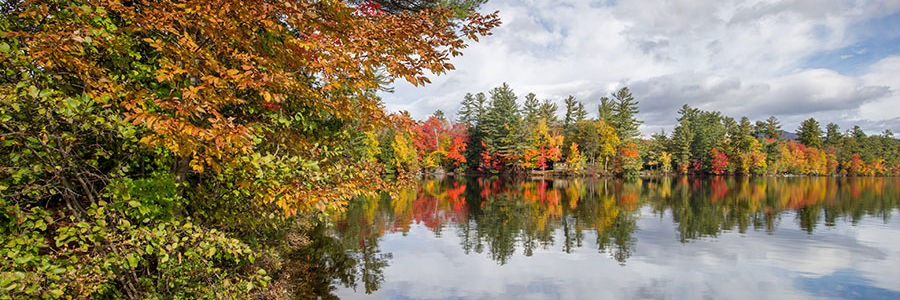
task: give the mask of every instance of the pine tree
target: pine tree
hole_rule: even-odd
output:
[[[563,127],[568,128],[573,125],[577,122],[586,119],[587,113],[584,108],[584,105],[573,96],[569,95],[564,101],[566,106],[566,112]]]
[[[576,122],[580,121],[588,119],[587,118],[588,114],[583,103],[579,102],[574,114]]]
[[[698,160],[705,166],[709,165],[710,156],[708,155],[713,148],[722,146],[726,134],[737,136],[739,134],[733,130],[738,127],[734,120],[730,118],[723,118],[719,112],[712,112],[704,111],[684,105],[678,112],[680,115],[678,118],[679,124],[675,129],[672,148],[670,152],[674,155],[675,160],[680,165],[691,163],[684,159]],[[733,132],[727,132],[725,122],[736,124],[731,125]],[[676,137],[681,140],[675,142]]]
[[[798,136],[798,141],[803,144],[809,147],[820,148],[822,147],[822,137],[823,133],[818,122],[813,117],[802,122],[797,132]]]
[[[549,127],[558,126],[559,121],[557,115],[556,115],[558,108],[557,104],[552,102],[546,98],[541,104],[539,108],[539,114],[540,118],[546,119]]]
[[[634,98],[627,87],[624,87],[612,95],[615,100],[613,108],[613,113],[611,125],[616,129],[617,134],[623,141],[632,139],[638,135],[639,135],[638,126],[643,123],[643,122],[636,119],[636,114],[639,113],[638,102]]]
[[[502,156],[511,157],[515,155],[519,150],[520,146],[524,141],[524,132],[521,127],[522,123],[518,105],[516,102],[517,98],[508,84],[504,83],[499,87],[494,88],[490,93],[491,100],[489,109],[485,117],[484,128],[486,134],[484,140],[491,147],[493,152],[501,153]]]
[[[483,117],[485,110],[485,105],[487,101],[485,96],[482,92],[475,95],[470,94],[472,93],[467,93],[464,97],[458,115],[458,122],[465,124],[475,124]]]
[[[671,142],[672,152],[675,156],[675,162],[680,166],[684,167],[690,164],[692,156],[692,143],[694,139],[694,134],[691,129],[691,121],[686,119],[681,121],[679,125],[675,128]]]
[[[753,127],[747,117],[743,117],[738,125],[738,135],[736,138],[736,145],[738,150],[745,152],[749,151],[752,144],[753,139],[752,135]]]
[[[612,121],[614,103],[607,97],[602,97],[598,105],[598,119],[608,123]]]
[[[766,121],[765,133],[768,138],[777,139],[781,137],[785,133],[781,129],[781,125],[775,116],[770,116]]]
[[[541,104],[537,99],[535,93],[530,93],[525,96],[525,100],[524,105],[522,109],[524,116],[526,124],[536,124],[540,119],[540,108]]]
[[[756,137],[766,137],[766,122],[758,120],[755,123],[753,132],[753,136]]]
[[[826,136],[822,146],[836,146],[841,144],[841,140],[843,136],[841,134],[839,125],[834,123],[830,123],[826,125]]]

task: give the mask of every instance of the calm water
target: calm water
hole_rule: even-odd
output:
[[[328,269],[333,275],[321,292],[342,298],[403,299],[700,299],[900,299],[900,223],[893,217],[900,208],[900,178],[670,178],[627,181],[611,179],[535,180],[505,180],[494,178],[450,178],[421,181],[417,186],[395,195],[355,201],[348,211],[331,222],[334,226],[321,231],[337,254],[327,256]]]

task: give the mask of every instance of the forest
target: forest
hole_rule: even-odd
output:
[[[626,87],[601,100],[597,119],[589,119],[585,105],[569,96],[562,119],[555,104],[526,94],[522,107],[508,84],[463,98],[457,120],[449,120],[441,111],[423,121],[413,120],[408,113],[387,113],[378,94],[399,79],[419,86],[430,82],[426,74],[440,75],[456,68],[449,61],[500,24],[498,13],[481,14],[474,11],[485,0],[217,1],[10,0],[0,3],[0,291],[0,299],[285,299],[310,293],[315,276],[341,266],[310,261],[322,247],[308,234],[328,224],[328,216],[343,213],[352,198],[395,192],[417,174],[442,170],[455,173],[506,174],[553,170],[576,174],[635,176],[647,172],[693,174],[745,174],[892,175],[900,173],[900,148],[890,132],[868,136],[857,127],[843,134],[837,126],[827,125],[824,134],[815,120],[804,121],[799,141],[785,140],[775,118],[754,124],[685,106],[672,135],[661,133],[649,139],[639,136],[638,103]]]
[[[796,139],[791,139],[775,116],[753,122],[747,117],[735,118],[713,111],[705,111],[685,105],[678,112],[677,123],[672,134],[662,132],[645,137],[638,130],[639,103],[626,86],[598,100],[596,118],[588,118],[587,106],[571,95],[564,99],[564,109],[548,99],[538,100],[533,93],[525,95],[523,105],[519,105],[514,91],[505,83],[486,93],[467,94],[461,102],[457,120],[449,120],[441,110],[423,121],[413,121],[406,112],[392,114],[393,126],[372,134],[368,143],[369,151],[377,161],[388,166],[387,170],[399,173],[444,171],[475,174],[522,174],[536,171],[557,170],[551,174],[618,176],[634,177],[640,174],[747,175],[791,175],[892,176],[900,174],[900,143],[889,129],[878,135],[867,135],[858,125],[843,132],[835,123],[826,124],[824,132],[816,118],[806,119],[795,132]]]

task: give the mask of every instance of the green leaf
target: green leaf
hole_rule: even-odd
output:
[[[33,85],[28,87],[28,95],[34,98],[37,98],[39,95],[39,91],[37,87]]]
[[[55,289],[48,292],[55,297],[60,297],[65,293],[60,289]]]
[[[126,257],[127,260],[129,264],[132,268],[134,268],[138,267],[138,258],[132,254],[128,254]]]
[[[137,201],[131,200],[132,201],[128,201],[128,204],[132,207],[136,207],[141,206],[141,203]]]
[[[9,52],[10,50],[10,46],[6,43],[0,43],[0,52]]]

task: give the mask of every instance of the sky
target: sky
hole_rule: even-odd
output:
[[[822,126],[834,122],[845,130],[857,124],[869,134],[881,134],[886,128],[900,134],[900,0],[797,0],[793,1],[671,0],[622,1],[614,0],[528,0],[524,1],[490,0],[478,10],[483,13],[499,10],[502,23],[491,35],[463,50],[463,56],[451,59],[457,70],[438,76],[430,76],[431,84],[419,88],[398,80],[394,84],[394,92],[380,94],[389,111],[407,110],[415,118],[424,119],[438,109],[455,116],[465,93],[485,92],[506,82],[513,88],[521,104],[527,92],[556,102],[564,114],[563,98],[571,94],[584,103],[591,116],[595,118],[599,99],[622,87],[628,86],[641,108],[637,117],[645,122],[640,128],[643,133],[670,132],[676,122],[677,110],[685,104],[705,110],[713,110],[737,118],[745,115],[754,121],[776,116],[787,131],[794,131],[802,120],[815,117]]]

